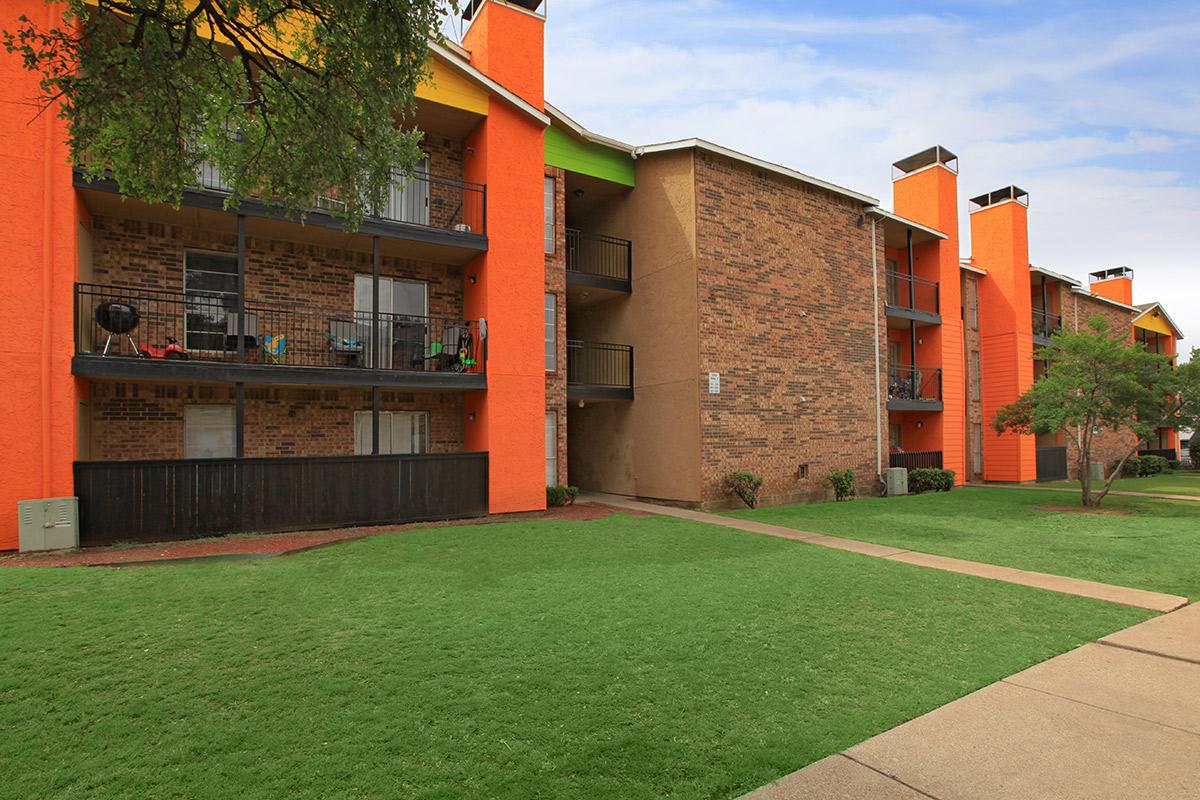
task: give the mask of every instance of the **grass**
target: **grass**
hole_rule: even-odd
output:
[[[0,569],[0,730],[1,798],[79,798],[592,798],[733,797],[1044,659],[1150,616],[1135,609],[956,575],[673,519],[616,516],[593,522],[517,522],[380,536],[283,559],[131,568]]]
[[[1139,478],[1118,478],[1113,485],[1114,490],[1182,495],[1200,497],[1200,470],[1180,470],[1152,476]],[[1079,489],[1079,484],[1076,480],[1045,484],[1050,486]]]
[[[1080,499],[1065,493],[989,488],[959,488],[950,493],[761,509],[736,515],[804,530],[826,533],[919,551],[1198,598],[1200,594],[1200,503],[1111,496],[1103,502],[1103,509],[1124,512],[1127,516],[1038,511],[1037,506],[1056,505],[1073,508]]]

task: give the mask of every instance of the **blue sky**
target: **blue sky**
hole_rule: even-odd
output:
[[[1015,182],[1031,195],[1031,261],[1078,278],[1104,266],[1127,265],[1136,269],[1135,301],[1161,300],[1195,344],[1200,338],[1200,7],[1197,3],[1095,4],[993,0],[920,4],[698,0],[547,0],[547,98],[592,130],[636,144],[699,136],[873,195],[890,207],[890,162],[937,142],[959,154],[962,206],[967,197]]]

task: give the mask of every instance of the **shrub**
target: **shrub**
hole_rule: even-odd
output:
[[[546,486],[547,500],[547,507],[554,507],[568,506],[573,504],[580,493],[579,487],[558,485],[550,486]]]
[[[1176,471],[1180,469],[1182,465],[1179,460],[1167,460],[1167,469],[1171,471]]]
[[[932,468],[915,468],[908,471],[908,488],[911,493],[916,494],[927,492],[950,492],[954,486],[955,472],[951,470]]]
[[[1146,455],[1141,457],[1138,475],[1144,477],[1160,474],[1167,469],[1168,462],[1166,458],[1156,455]]]
[[[837,470],[830,472],[827,476],[835,491],[835,497],[837,501],[847,500],[856,496],[855,477],[855,471],[851,468],[847,468],[842,470]]]
[[[1189,450],[1192,469],[1200,469],[1200,436],[1193,432],[1189,441]]]
[[[1132,455],[1126,460],[1121,473],[1122,477],[1138,477],[1141,473],[1142,456]],[[1113,469],[1116,468],[1117,462],[1114,462]]]
[[[724,488],[726,493],[736,495],[750,508],[755,508],[758,503],[758,495],[764,481],[762,477],[748,472],[736,471],[728,474],[724,480]]]

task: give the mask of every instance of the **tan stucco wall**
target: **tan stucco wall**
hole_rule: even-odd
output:
[[[604,220],[607,232],[628,237],[634,243],[632,295],[569,312],[570,335],[593,340],[632,344],[635,358],[635,400],[621,408],[604,408],[598,403],[570,410],[570,474],[580,487],[643,497],[693,503],[701,501],[694,164],[691,150],[645,157],[637,161],[637,186],[627,197],[623,215],[615,211]]]

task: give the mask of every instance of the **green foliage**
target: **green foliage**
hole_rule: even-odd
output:
[[[1170,459],[1172,460],[1167,460],[1166,466],[1168,471],[1175,471],[1181,468],[1182,464],[1179,460]]]
[[[250,195],[294,214],[309,210],[317,196],[335,197],[349,227],[357,225],[365,210],[381,203],[396,167],[407,172],[419,157],[420,134],[396,122],[413,108],[415,89],[427,73],[427,38],[447,12],[438,0],[244,0],[225,2],[176,0],[66,0],[60,23],[43,27],[22,16],[16,28],[3,32],[4,47],[40,78],[41,102],[66,120],[72,161],[83,166],[90,181],[109,171],[123,193],[151,202],[179,203],[185,186],[194,184],[202,161],[214,165],[232,190],[227,207]]]
[[[724,480],[724,488],[726,493],[736,495],[750,508],[757,508],[759,492],[764,482],[762,477],[749,472],[736,471],[728,474]]]
[[[1123,464],[1120,459],[1113,462],[1110,468],[1113,471],[1120,471],[1120,474],[1125,477],[1138,477],[1141,473],[1141,468],[1142,456],[1134,455],[1125,459]]]
[[[547,507],[559,507],[572,505],[578,497],[580,493],[579,488],[574,486],[555,485],[546,487],[547,501]]]
[[[1168,467],[1168,460],[1161,456],[1151,454],[1142,456],[1140,460],[1140,467],[1138,473],[1138,477],[1146,477],[1160,474],[1166,471]]]
[[[855,475],[855,471],[851,468],[847,468],[840,470],[835,470],[830,472],[827,477],[833,487],[835,494],[835,499],[838,501],[848,500],[856,496]]]
[[[949,492],[954,488],[955,472],[951,470],[932,468],[916,468],[908,470],[908,486],[910,493],[919,494],[927,492]]]
[[[1192,469],[1200,470],[1200,434],[1193,432],[1189,441],[1189,451]]]
[[[1011,431],[1024,434],[1041,434],[1065,431],[1074,438],[1080,466],[1081,495],[1084,505],[1099,504],[1120,472],[1114,468],[1097,497],[1092,495],[1090,472],[1084,466],[1092,461],[1092,444],[1101,431],[1129,431],[1129,441],[1143,441],[1151,438],[1159,426],[1192,426],[1200,416],[1200,351],[1193,351],[1193,360],[1174,369],[1168,356],[1148,353],[1140,343],[1129,343],[1127,331],[1110,331],[1105,320],[1094,317],[1081,332],[1060,331],[1053,335],[1051,345],[1040,349],[1036,356],[1049,362],[1046,374],[1015,402],[999,410],[993,423],[997,432]],[[1136,451],[1131,445],[1129,456]]]

